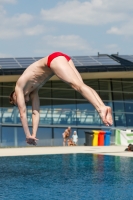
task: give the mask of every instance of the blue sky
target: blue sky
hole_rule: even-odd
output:
[[[133,55],[133,0],[61,0],[0,0],[0,57],[12,57],[45,56],[55,51],[61,51],[70,55],[70,56],[83,55],[97,55],[98,52],[102,53],[113,54],[118,52],[122,55]]]

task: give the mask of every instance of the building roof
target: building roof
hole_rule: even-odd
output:
[[[99,54],[95,56],[71,56],[72,59],[75,65],[79,72],[94,72],[119,71],[133,71],[133,55],[121,55],[115,54],[109,55],[105,54],[101,54],[97,53]],[[29,65],[38,60],[42,58],[43,57],[18,57],[14,58],[0,58],[0,75],[20,75]]]

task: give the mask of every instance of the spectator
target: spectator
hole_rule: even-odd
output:
[[[63,146],[66,146],[66,142],[67,142],[70,136],[71,132],[71,127],[69,127],[63,132],[62,137],[63,135]]]
[[[68,146],[76,146],[72,139],[68,139],[67,142],[68,142]]]
[[[78,136],[76,131],[74,131],[72,137],[74,144],[77,145],[78,140]]]

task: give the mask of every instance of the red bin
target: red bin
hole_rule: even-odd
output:
[[[99,131],[98,140],[98,146],[104,146],[104,136],[106,132],[104,131]]]

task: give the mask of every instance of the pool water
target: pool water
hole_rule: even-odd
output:
[[[124,200],[133,198],[133,158],[120,157],[114,156],[109,156],[85,154],[62,154],[60,155],[49,155],[31,156],[9,157],[0,157],[0,200],[66,200],[105,200],[103,199],[110,200]]]

